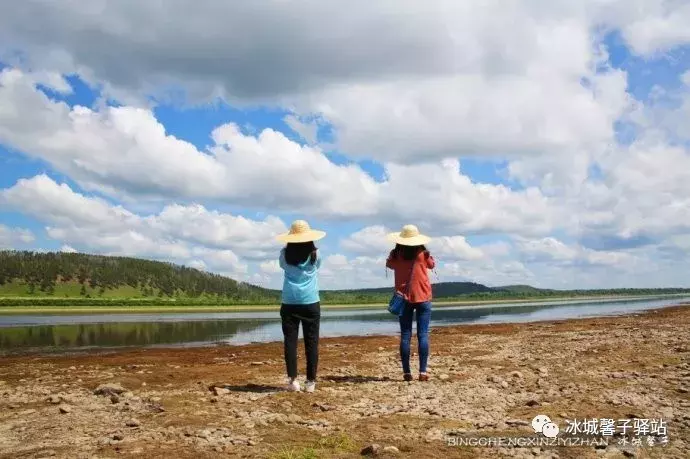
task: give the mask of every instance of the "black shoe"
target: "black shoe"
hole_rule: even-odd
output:
[[[409,382],[413,380],[412,374],[408,373],[405,373],[404,376],[404,380]]]

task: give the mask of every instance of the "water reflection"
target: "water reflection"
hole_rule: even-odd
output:
[[[237,313],[150,314],[59,316],[16,316],[0,317],[0,353],[24,352],[28,350],[69,349],[100,347],[175,345],[194,345],[216,343],[239,344],[282,340],[282,332],[277,312]],[[526,305],[436,307],[432,315],[432,326],[478,323],[512,323],[545,320],[552,320],[620,314],[667,306],[682,302],[683,298],[661,299],[623,300],[587,303],[557,302]],[[397,320],[383,309],[375,310],[323,311],[321,334],[327,336],[394,334],[400,329]]]
[[[48,348],[52,347],[65,348],[95,347],[140,346],[186,343],[207,343],[220,342],[238,333],[247,333],[261,326],[259,321],[240,321],[218,320],[214,321],[166,322],[117,323],[59,325],[46,325],[0,328],[0,349],[4,350],[34,348]]]

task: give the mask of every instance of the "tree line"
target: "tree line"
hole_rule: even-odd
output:
[[[268,299],[276,299],[276,292],[222,276],[170,263],[125,257],[116,257],[70,253],[47,253],[24,251],[0,251],[0,286],[14,282],[19,282],[25,285],[27,294],[52,295],[59,283],[75,283],[81,286],[80,295],[85,297],[94,291],[96,295],[102,295],[107,291],[127,286],[140,292],[141,297],[178,297],[199,298],[203,296],[211,296],[222,297],[229,300]]]

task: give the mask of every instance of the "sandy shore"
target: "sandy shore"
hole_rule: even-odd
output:
[[[431,381],[406,383],[401,380],[396,337],[335,338],[321,340],[320,380],[316,394],[283,392],[284,367],[280,343],[185,349],[153,349],[70,356],[0,357],[0,458],[162,457],[169,458],[255,457],[289,459],[361,457],[363,447],[380,444],[379,457],[546,457],[550,458],[627,457],[690,457],[690,305],[628,316],[508,325],[480,325],[438,328],[432,331]],[[534,436],[529,423],[536,414],[546,414],[564,430],[566,418],[663,419],[667,424],[669,444],[638,448],[610,447],[461,447],[448,445],[448,436]]]

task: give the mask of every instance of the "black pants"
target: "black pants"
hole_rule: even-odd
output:
[[[306,354],[307,370],[307,380],[315,381],[316,377],[318,362],[318,350],[320,319],[320,302],[306,305],[300,305],[282,304],[280,312],[284,337],[284,353],[288,376],[289,378],[297,378],[297,346],[300,321],[302,324],[304,341]]]

